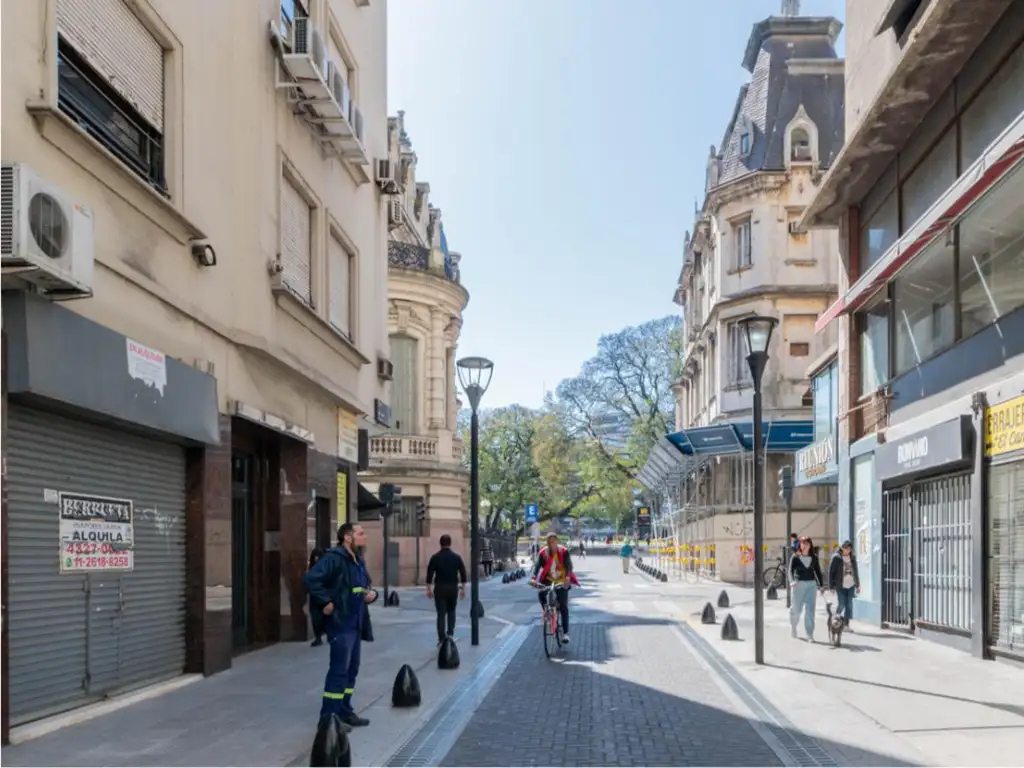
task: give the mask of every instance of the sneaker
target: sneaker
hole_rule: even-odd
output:
[[[322,646],[323,642],[322,638],[317,637],[311,644],[311,647],[315,647]]]
[[[791,636],[793,639],[797,639],[797,637],[798,637],[796,628],[794,627],[795,628],[791,628]]]
[[[566,645],[570,643],[570,639],[569,635],[566,633],[562,635],[562,640],[563,644],[567,644]]]
[[[368,726],[371,722],[367,719],[354,714],[342,719],[342,722],[352,727],[361,727]]]

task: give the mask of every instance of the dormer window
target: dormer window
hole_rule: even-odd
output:
[[[787,127],[785,135],[784,149],[787,167],[792,164],[812,164],[817,162],[817,146],[818,140],[817,127],[810,118],[801,103]]]
[[[810,142],[810,138],[807,131],[803,128],[796,128],[792,131],[791,138],[791,152],[790,157],[793,162],[809,162],[813,160]]]
[[[744,132],[740,137],[740,154],[745,156],[750,154],[751,148],[751,134],[748,132]]]

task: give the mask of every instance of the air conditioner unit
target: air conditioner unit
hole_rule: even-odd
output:
[[[401,227],[404,222],[404,212],[402,202],[400,198],[392,198],[388,200],[387,208],[388,212],[388,228],[391,230]]]
[[[790,235],[796,236],[806,234],[800,227],[798,221],[789,221],[788,227]]]
[[[376,183],[385,194],[393,195],[400,193],[400,187],[394,176],[395,165],[388,159],[378,159],[376,162]]]
[[[377,358],[377,375],[379,379],[387,381],[393,380],[393,363],[389,360],[382,358]]]
[[[299,17],[294,20],[290,45],[290,52],[282,55],[285,68],[310,99],[330,98],[332,94],[326,83],[327,64],[326,47],[322,36],[315,28],[309,18]]]
[[[31,284],[52,300],[92,297],[94,247],[93,242],[93,215],[90,208],[74,202],[60,189],[42,179],[23,163],[0,165],[0,249],[4,287],[11,281],[15,284]]]
[[[341,155],[350,161],[365,165],[370,162],[363,144],[364,130],[363,115],[353,100],[350,104],[349,117],[349,125],[352,131],[352,135],[345,137],[339,137],[335,144]]]

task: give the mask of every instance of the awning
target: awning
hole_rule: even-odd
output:
[[[374,494],[365,488],[362,483],[357,483],[358,487],[357,506],[357,511],[373,511],[384,508],[386,505]]]
[[[820,316],[815,325],[816,331],[820,332],[834,319],[840,315],[854,312],[866,305],[876,294],[909,265],[918,254],[957,223],[979,199],[1024,160],[1024,113],[1022,113],[988,149],[932,207],[876,262],[863,274],[851,288]]]
[[[668,440],[686,455],[704,456],[727,455],[752,452],[754,445],[753,436],[754,426],[752,422],[734,422],[687,429],[668,436]],[[808,420],[777,420],[763,423],[763,443],[767,453],[789,453],[809,445],[813,438],[813,423]]]

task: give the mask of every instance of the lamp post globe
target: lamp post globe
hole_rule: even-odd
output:
[[[748,352],[747,361],[751,374],[754,392],[752,405],[754,472],[754,508],[753,533],[755,588],[754,593],[755,635],[755,663],[764,664],[764,597],[763,586],[759,581],[759,575],[764,572],[764,553],[765,503],[764,487],[765,477],[765,448],[763,434],[762,379],[769,357],[768,353],[772,335],[778,323],[777,319],[769,316],[754,315],[738,320],[744,332]]]
[[[471,644],[475,646],[479,645],[479,561],[480,547],[479,514],[480,503],[479,480],[478,410],[483,396],[489,386],[493,373],[494,363],[488,359],[481,357],[465,357],[458,360],[456,364],[459,381],[468,398],[471,409],[470,535],[471,541],[470,565],[471,583]]]

